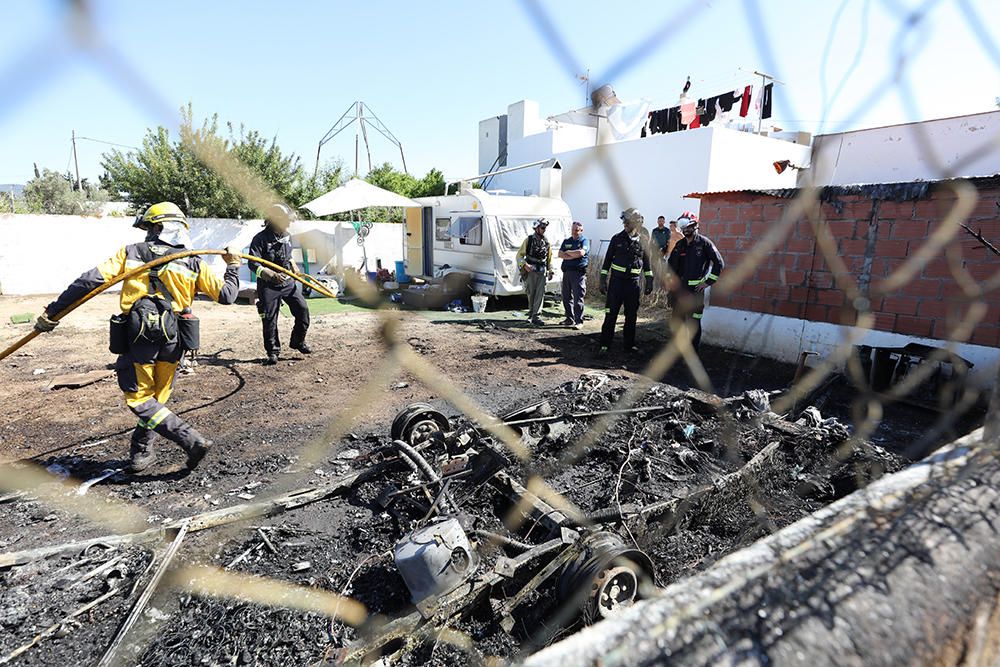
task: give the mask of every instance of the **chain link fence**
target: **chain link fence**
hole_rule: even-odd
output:
[[[576,430],[546,470],[552,477],[586,463],[594,450],[605,448],[613,474],[604,482],[614,486],[612,520],[604,523],[575,501],[564,478],[556,485],[534,465],[523,427],[490,413],[405,341],[406,314],[391,310],[368,283],[354,282],[350,288],[379,310],[383,354],[362,390],[331,414],[323,433],[304,444],[298,454],[300,474],[287,476],[241,516],[261,516],[299,506],[306,474],[333,454],[381,386],[405,371],[460,412],[462,423],[474,426],[477,437],[501,451],[525,473],[519,498],[505,517],[507,531],[522,538],[547,520],[535,510],[541,506],[583,532],[609,523],[628,547],[643,552],[652,542],[671,539],[671,530],[653,531],[635,519],[649,508],[679,514],[678,504],[700,502],[697,520],[754,536],[770,534],[797,517],[783,513],[783,494],[770,486],[766,472],[777,456],[787,457],[786,466],[810,464],[748,435],[747,400],[716,399],[709,376],[691,343],[693,330],[677,324],[640,374]],[[766,413],[797,416],[828,379],[841,372],[853,388],[855,420],[849,431],[825,430],[838,462],[851,462],[854,479],[837,482],[864,490],[886,470],[860,454],[891,402],[904,400],[947,361],[956,367],[956,377],[967,375],[952,345],[969,341],[979,326],[994,326],[1000,283],[1000,257],[992,253],[1000,239],[975,236],[974,214],[983,200],[975,180],[955,178],[963,166],[1000,147],[1000,136],[979,152],[942,164],[918,124],[915,129],[926,159],[937,166],[938,190],[947,194],[948,205],[910,255],[900,259],[884,277],[862,286],[830,227],[830,208],[821,188],[803,187],[781,203],[781,215],[724,273],[713,291],[721,298],[738,295],[773,259],[796,229],[807,229],[815,240],[816,253],[844,297],[836,311],[848,334],[834,351],[804,369],[793,385],[761,410]],[[186,532],[207,529],[220,547],[236,535],[224,511],[177,522],[164,531],[149,531],[145,510],[97,491],[77,497],[74,484],[51,485],[51,477],[38,467],[0,467],[0,486],[11,492],[26,492],[113,531],[117,536],[94,544],[162,543],[146,593],[219,597],[314,613],[331,619],[330,660],[347,645],[344,624],[362,629],[364,641],[388,653],[391,639],[410,647],[430,642],[432,659],[439,646],[450,645],[449,659],[477,662],[476,638],[452,624],[444,611],[421,624],[394,626],[406,618],[373,621],[364,605],[348,596],[350,580],[338,592],[201,565],[174,565],[171,559]],[[11,116],[25,95],[61,75],[67,52],[86,57],[129,98],[146,109],[152,122],[169,123],[173,112],[156,87],[104,38],[88,3],[69,1],[52,33],[0,72],[0,90],[19,91],[0,102],[0,123]],[[961,313],[949,322],[949,335],[897,384],[876,388],[857,348],[866,332],[878,327],[877,305],[920,277],[925,268],[943,257],[955,293],[941,296],[958,303]],[[688,495],[626,511],[621,489],[639,484],[656,460],[643,442],[674,439],[655,418],[636,419],[668,403],[693,419],[715,419],[719,466],[708,488],[688,489]],[[918,115],[910,78],[902,74],[922,46],[912,36],[931,29],[927,16],[935,1],[912,8],[885,1],[884,7],[896,13],[895,70],[867,94],[843,123],[848,125],[884,96],[895,92],[913,117]],[[699,0],[675,6],[602,73],[608,82],[641,65],[657,46],[688,27],[705,7]],[[195,144],[190,148],[260,211],[279,199],[245,167],[212,147]],[[580,59],[543,4],[528,0],[520,4],[552,57],[572,80],[583,70]],[[962,416],[986,401],[981,389],[950,386],[938,420],[924,442],[914,443],[913,455],[923,455],[950,433]],[[581,596],[571,594],[537,629],[524,629],[523,655],[562,637],[562,626],[580,612]],[[780,72],[762,2],[744,0],[740,17],[752,32],[759,60],[768,71]],[[568,188],[588,170],[599,170],[619,201],[630,201],[629,186],[599,148],[562,179]],[[972,2],[960,1],[956,6],[998,69],[1000,56]],[[155,623],[140,615],[122,636],[132,650],[158,642]],[[676,367],[685,368],[698,391],[670,393],[657,382]],[[976,466],[993,465],[993,459],[976,456],[946,470],[949,480],[976,477]],[[591,373],[573,388],[574,395],[595,396],[602,378]],[[313,491],[308,500],[335,494],[359,481],[356,476]],[[715,593],[734,599],[751,577],[743,572]],[[986,272],[970,272],[966,264],[971,255],[994,262]],[[778,420],[788,439],[800,438],[808,427]],[[775,567],[795,567],[794,546],[786,546]],[[696,605],[676,610],[667,624],[705,611]],[[853,572],[864,566],[868,552],[843,560]],[[125,651],[105,653],[105,664],[124,664]],[[864,517],[877,524],[878,504],[864,508]],[[890,522],[900,507],[891,505],[883,517]],[[996,445],[996,427],[982,447]],[[653,587],[644,593],[656,599],[662,589]],[[652,576],[646,585],[672,583]],[[822,92],[824,100],[838,96],[839,90]],[[707,222],[703,231],[711,237],[714,230]]]

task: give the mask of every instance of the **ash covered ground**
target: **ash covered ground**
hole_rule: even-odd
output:
[[[494,467],[532,489],[540,479],[570,502],[571,526],[581,534],[608,531],[648,556],[653,566],[648,583],[663,586],[700,570],[724,556],[850,492],[873,477],[901,468],[902,459],[870,443],[856,443],[846,455],[837,451],[850,434],[840,422],[808,414],[797,424],[783,421],[767,411],[767,393],[759,391],[726,399],[655,383],[634,405],[649,410],[620,414],[605,434],[587,445],[589,432],[633,385],[631,377],[592,372],[508,407],[522,410],[513,420],[531,457],[520,461],[487,433],[455,417],[446,430],[467,434],[459,445],[432,439],[424,443],[423,456],[435,469],[467,448],[500,453]],[[336,661],[381,636],[387,622],[415,614],[410,594],[392,558],[393,545],[423,524],[441,485],[405,492],[425,480],[395,457],[386,423],[382,432],[350,436],[322,465],[320,479],[330,479],[381,461],[379,473],[341,496],[264,518],[189,535],[176,564],[201,563],[327,590],[361,601],[372,619],[357,629],[318,614],[165,590],[155,595],[140,623],[148,638],[129,659],[143,665],[311,664]],[[0,653],[7,655],[55,623],[59,628],[15,660],[20,665],[94,663],[108,645],[149,576],[152,551],[142,546],[111,548],[96,546],[0,571]],[[575,630],[585,621],[587,602],[572,594],[559,572],[542,582],[511,615],[512,624],[506,629],[497,611],[538,568],[488,588],[471,603],[427,621],[421,619],[405,638],[373,650],[390,654],[402,664],[476,664],[495,656],[509,660]],[[489,537],[473,538],[480,561],[471,580],[488,576],[499,560],[554,538],[545,517],[520,516],[510,499],[482,474],[471,474],[449,481],[449,493],[471,534],[502,536],[521,546],[507,546]],[[260,479],[275,479],[296,466],[295,459],[274,454],[258,468]],[[644,519],[641,509],[687,499],[682,511]],[[43,505],[21,499],[17,516],[45,521]],[[109,592],[107,599],[76,618],[57,624],[69,613]],[[168,480],[141,487],[148,493],[172,493]],[[251,495],[261,490],[249,484],[228,491]],[[752,460],[760,464],[748,477],[740,474]]]

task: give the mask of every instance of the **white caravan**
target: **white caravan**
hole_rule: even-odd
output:
[[[462,182],[460,194],[415,199],[423,207],[406,209],[405,253],[407,273],[417,276],[432,276],[444,267],[470,274],[473,292],[499,296],[523,294],[524,288],[516,260],[517,251],[525,238],[533,232],[533,222],[540,217],[548,221],[546,236],[553,247],[553,266],[555,274],[548,287],[556,288],[561,282],[560,260],[555,256],[562,241],[571,235],[572,217],[568,205],[559,197],[560,183],[559,164],[553,161],[526,166],[546,165],[539,171],[547,193],[554,196],[523,196],[493,193],[469,187],[470,180]]]
[[[561,242],[571,234],[572,218],[568,205],[560,199],[544,197],[493,194],[480,190],[469,190],[463,194],[415,199],[424,207],[407,209],[406,254],[407,272],[412,275],[431,276],[445,266],[470,274],[473,292],[501,296],[525,293],[516,259],[517,252],[523,240],[533,232],[532,222],[541,217],[549,222],[545,236],[553,246],[555,276],[548,286],[556,286],[561,282],[560,261],[555,255]]]

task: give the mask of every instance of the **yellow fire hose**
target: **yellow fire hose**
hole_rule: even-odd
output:
[[[51,316],[52,320],[58,321],[89,300],[113,286],[147,270],[174,260],[197,255],[221,255],[228,254],[224,250],[206,249],[190,250],[158,258],[141,266],[126,272],[94,289],[59,313]],[[242,258],[254,261],[275,271],[280,272],[330,298],[337,298],[326,287],[314,281],[308,276],[303,276],[258,257],[241,253],[232,253]],[[2,360],[26,344],[42,332],[34,329],[0,353],[0,360]]]

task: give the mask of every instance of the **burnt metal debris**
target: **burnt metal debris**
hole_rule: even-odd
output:
[[[449,418],[428,403],[415,404],[398,413],[386,437],[376,434],[348,441],[351,457],[331,456],[335,479],[267,501],[218,510],[175,521],[191,532],[256,517],[269,525],[250,526],[250,537],[228,541],[217,553],[199,555],[235,571],[321,587],[358,600],[369,610],[369,621],[359,629],[310,613],[182,593],[156,608],[155,638],[134,661],[143,664],[270,664],[289,663],[472,664],[490,657],[517,659],[586,624],[615,615],[658,588],[676,582],[902,465],[902,459],[865,442],[842,452],[849,429],[811,407],[793,423],[770,411],[771,395],[757,390],[729,399],[655,383],[632,408],[615,409],[632,382],[612,375],[589,373],[499,417],[532,453],[526,462],[513,456],[481,426],[462,417]],[[43,629],[112,589],[113,612],[89,624],[57,625],[65,636],[76,635],[78,649],[60,648],[48,634],[18,655],[27,665],[68,659],[95,660],[108,649],[149,575],[133,565],[126,579],[95,588],[84,599],[46,585],[60,558],[71,559],[68,570],[86,570],[77,560],[134,562],[156,536],[148,531],[129,538],[93,540],[0,555],[6,610],[0,617],[0,651],[4,656],[35,639],[25,620],[33,613],[33,627]],[[599,418],[615,417],[608,430],[574,461],[566,457]],[[32,611],[17,612],[30,598]]]

